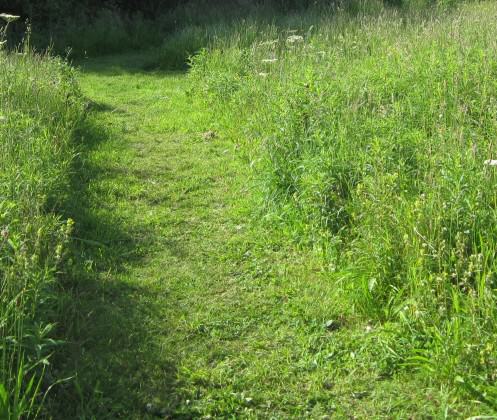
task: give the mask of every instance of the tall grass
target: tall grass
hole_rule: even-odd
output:
[[[497,370],[496,255],[497,221],[496,168],[487,160],[496,158],[497,118],[497,28],[497,6],[492,2],[452,4],[440,2],[436,8],[410,3],[403,9],[385,8],[381,2],[350,2],[349,6],[295,16],[260,25],[248,19],[233,27],[212,25],[205,34],[208,46],[190,60],[192,89],[212,110],[215,121],[230,131],[249,161],[261,192],[266,220],[286,231],[293,240],[322,251],[332,279],[343,289],[343,299],[354,313],[381,323],[393,336],[383,354],[390,354],[389,369],[425,371],[427,381],[456,390],[460,396],[475,398],[497,408]]]
[[[106,54],[154,47],[160,44],[164,35],[170,27],[166,16],[151,20],[138,13],[128,16],[111,9],[103,9],[95,16],[90,17],[83,15],[76,17],[68,17],[61,20],[49,33],[40,28],[35,31],[37,45],[43,48],[50,44],[53,50],[62,55],[68,54],[73,58],[80,58],[88,56],[97,56]]]
[[[34,53],[26,46],[10,53],[0,48],[0,290],[0,417],[12,419],[33,417],[39,412],[42,400],[52,383],[43,376],[50,367],[50,356],[58,342],[53,339],[52,331],[56,320],[57,278],[63,274],[65,265],[65,249],[70,237],[73,221],[60,219],[56,211],[67,195],[71,163],[74,156],[73,131],[83,115],[82,101],[72,69],[61,60]]]

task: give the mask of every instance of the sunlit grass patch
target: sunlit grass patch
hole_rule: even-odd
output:
[[[340,283],[344,300],[361,316],[397,325],[401,357],[395,362],[395,371],[428,371],[430,380],[458,390],[461,398],[476,398],[494,407],[493,363],[496,353],[489,344],[497,332],[495,328],[495,236],[495,172],[491,164],[497,136],[497,98],[495,94],[497,46],[494,21],[497,9],[492,2],[484,2],[451,9],[439,7],[418,12],[378,7],[375,11],[336,11],[310,23],[305,16],[288,33],[282,24],[259,28],[257,38],[248,45],[239,41],[237,33],[220,40],[213,39],[192,61],[192,88],[214,111],[214,118],[232,132],[250,161],[262,195],[266,218],[286,231],[296,242],[323,252],[332,279],[344,276],[348,281]],[[240,34],[250,28],[249,22],[240,24]]]
[[[9,52],[0,50],[0,307],[0,417],[5,418],[26,418],[39,413],[44,395],[57,379],[44,380],[45,372],[50,369],[50,355],[60,343],[54,339],[53,329],[58,319],[56,313],[56,280],[65,270],[67,245],[70,239],[73,222],[62,220],[56,213],[67,195],[72,160],[75,152],[73,133],[83,114],[83,103],[76,84],[74,71],[61,60],[33,53],[27,46],[17,51]],[[16,19],[12,16],[0,15],[8,24]]]

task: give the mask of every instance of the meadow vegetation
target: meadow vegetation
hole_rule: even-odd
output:
[[[344,10],[334,7],[307,14],[297,14],[269,24],[249,19],[238,23],[236,30],[223,25],[206,31],[209,46],[191,58],[191,89],[213,112],[213,118],[239,144],[261,193],[261,214],[270,229],[283,229],[290,240],[321,253],[330,279],[341,292],[339,297],[350,316],[364,317],[377,325],[377,334],[388,334],[388,340],[376,344],[381,375],[392,375],[399,371],[422,371],[430,381],[458,391],[461,398],[475,398],[496,407],[495,299],[496,295],[495,236],[495,168],[488,162],[495,154],[497,104],[495,95],[497,46],[494,22],[497,10],[494,2],[466,3],[452,9],[446,4],[428,8],[386,8],[379,2],[366,2]]]
[[[23,47],[9,53],[0,45],[0,243],[0,277],[1,281],[0,304],[0,417],[7,419],[25,418],[38,412],[42,396],[51,384],[43,381],[44,374],[50,364],[49,357],[59,343],[54,339],[53,328],[59,320],[57,279],[62,276],[66,268],[66,247],[70,239],[73,221],[60,218],[58,210],[68,195],[71,166],[75,151],[73,134],[76,127],[83,118],[84,107],[73,69],[61,60],[32,52],[27,42]],[[2,21],[2,34],[6,24]]]
[[[67,19],[58,29],[56,52],[71,48],[80,56],[151,47],[140,53],[81,61],[80,73],[61,59],[33,52],[28,43],[10,52],[0,44],[0,329],[0,418],[52,417],[57,418],[174,417],[317,418],[357,416],[362,418],[457,417],[497,412],[497,280],[496,245],[497,31],[497,5],[490,1],[354,1],[288,10],[268,3],[243,9],[207,8],[198,14],[198,5],[187,4],[159,17],[123,15],[104,9],[78,33]]]

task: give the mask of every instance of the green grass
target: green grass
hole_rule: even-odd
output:
[[[69,193],[71,162],[75,152],[74,135],[75,128],[83,118],[83,103],[75,81],[73,69],[61,61],[44,55],[34,55],[28,48],[9,54],[0,49],[0,161],[0,352],[0,417],[11,419],[24,418],[37,412],[42,398],[52,383],[44,381],[44,373],[50,369],[50,356],[59,344],[54,338],[53,331],[60,315],[57,307],[58,279],[65,274],[67,258],[67,249],[73,221],[61,219],[59,211]]]
[[[142,71],[152,57],[137,54],[90,61],[85,65],[80,80],[84,94],[93,100],[93,117],[102,130],[86,152],[75,185],[75,236],[85,239],[79,252],[84,254],[86,272],[74,286],[72,299],[77,320],[68,335],[70,345],[58,363],[60,377],[75,376],[74,380],[55,389],[47,409],[57,418],[140,418],[151,417],[145,406],[153,404],[152,414],[162,413],[174,418],[219,417],[319,417],[328,414],[366,416],[371,414],[404,417],[411,413],[437,416],[453,406],[450,391],[421,387],[422,379],[401,375],[383,377],[381,354],[392,358],[385,349],[395,332],[350,314],[337,294],[338,290],[318,256],[294,247],[278,229],[268,230],[266,223],[257,222],[260,212],[254,212],[258,196],[247,179],[246,163],[239,158],[239,146],[208,119],[205,110],[189,94],[190,79],[179,73],[149,73]],[[329,319],[341,323],[337,332],[325,326]],[[364,333],[370,324],[375,333]]]
[[[248,46],[237,34],[214,42],[192,60],[192,89],[241,145],[241,154],[248,159],[263,193],[261,203],[269,225],[279,225],[291,241],[322,254],[331,280],[340,291],[340,299],[353,315],[379,324],[388,331],[389,340],[377,349],[381,375],[415,372],[463,400],[474,397],[495,408],[494,365],[495,274],[494,227],[495,213],[494,170],[484,163],[493,156],[495,134],[495,30],[491,23],[497,12],[494,3],[463,4],[455,9],[385,9],[379,3],[369,2],[367,10],[335,12],[317,20],[313,14],[286,23],[291,32],[281,30],[282,24],[258,27],[256,40]],[[241,23],[238,34],[252,29],[254,23]]]
[[[386,8],[379,2],[350,2],[345,9],[317,9],[263,20],[256,14],[244,20],[186,28],[165,42],[164,49],[81,61],[78,75],[80,94],[71,69],[60,61],[31,55],[1,55],[15,70],[0,81],[2,103],[8,126],[0,138],[9,158],[1,161],[6,208],[9,236],[22,239],[21,251],[37,256],[17,262],[8,255],[0,263],[9,285],[19,274],[33,289],[28,315],[17,309],[10,325],[35,325],[24,337],[41,354],[3,350],[15,361],[2,371],[9,404],[16,401],[16,389],[37,407],[49,389],[42,418],[75,418],[457,418],[496,414],[495,359],[494,168],[483,163],[492,156],[496,131],[496,6],[491,2],[465,3],[457,7],[409,5],[402,9]],[[187,72],[150,71],[157,66],[182,69],[186,54],[199,51]],[[28,370],[53,351],[54,339],[64,340],[46,369]],[[2,299],[16,307],[16,293],[2,292]],[[81,93],[88,102],[86,118],[81,119]],[[13,372],[26,376],[18,387]],[[34,371],[34,389],[25,392]]]
[[[84,239],[87,273],[73,290],[78,316],[77,326],[70,334],[72,345],[60,364],[63,376],[75,375],[75,380],[56,390],[49,406],[55,417],[106,418],[152,418],[158,414],[174,418],[229,417],[254,418],[322,418],[326,416],[367,418],[454,417],[493,413],[492,409],[438,376],[440,371],[419,369],[419,360],[412,357],[413,334],[399,320],[373,317],[349,302],[346,273],[335,274],[332,262],[323,265],[323,254],[289,240],[284,217],[276,223],[274,213],[266,217],[267,207],[258,208],[261,196],[257,177],[253,177],[245,160],[244,143],[218,118],[214,119],[191,93],[191,78],[179,73],[146,72],[152,56],[136,54],[86,62],[80,78],[84,94],[92,98],[95,122],[104,128],[104,136],[88,150],[76,193],[82,202],[73,210],[80,215],[75,234]],[[81,219],[81,208],[87,212]]]
[[[76,58],[100,56],[107,54],[135,50],[160,45],[165,34],[172,30],[170,19],[167,15],[153,19],[146,18],[138,13],[132,16],[128,16],[115,10],[100,10],[95,16],[88,17],[83,14],[76,17],[60,17],[60,21],[48,32],[45,25],[35,25],[34,43],[43,49],[48,45],[55,51],[61,55]]]

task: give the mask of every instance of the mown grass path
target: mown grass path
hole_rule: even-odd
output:
[[[76,334],[82,339],[75,348],[78,393],[80,400],[74,414],[95,418],[122,416],[126,418],[161,415],[183,415],[190,417],[194,409],[181,407],[185,402],[179,389],[182,354],[197,350],[195,336],[202,327],[201,316],[209,317],[213,299],[230,292],[223,280],[229,275],[221,261],[226,252],[227,243],[241,228],[236,221],[226,217],[227,197],[233,184],[233,148],[213,133],[203,135],[207,130],[188,97],[185,75],[145,72],[141,70],[145,56],[126,56],[83,64],[81,83],[84,94],[90,99],[94,117],[104,131],[91,134],[92,146],[83,165],[86,175],[80,191],[87,210],[83,218],[82,239],[88,245],[88,268],[94,284],[80,286],[79,297],[87,314]]]
[[[67,334],[73,338],[63,373],[77,378],[57,390],[61,408],[53,407],[54,417],[67,418],[258,418],[323,418],[327,416],[367,418],[443,415],[450,403],[443,391],[422,387],[413,375],[395,375],[385,379],[376,351],[379,338],[364,332],[369,322],[350,316],[337,295],[337,286],[314,255],[295,249],[263,223],[254,222],[253,194],[246,176],[246,166],[237,158],[236,139],[228,139],[188,96],[188,79],[184,74],[147,72],[147,55],[127,55],[83,64],[80,82],[85,95],[92,101],[94,132],[87,135],[80,171],[75,175],[75,207],[70,211],[77,222],[85,273],[76,285],[73,297],[77,323]]]

